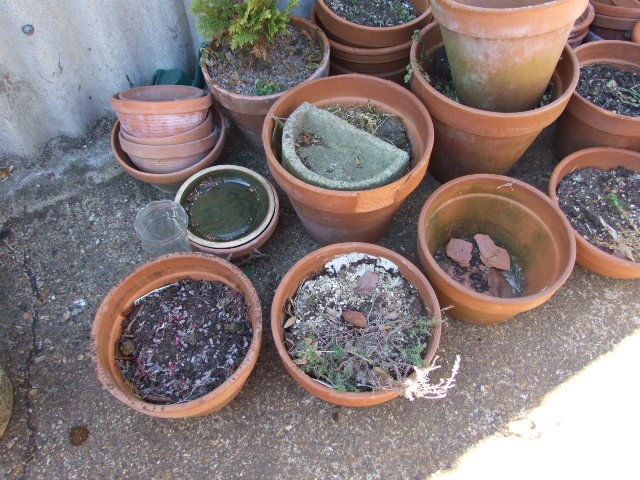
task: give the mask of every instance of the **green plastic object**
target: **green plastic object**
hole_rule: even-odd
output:
[[[182,85],[191,86],[199,88],[203,88],[204,84],[204,80],[200,66],[200,58],[204,49],[208,44],[201,44],[198,50],[198,57],[196,66],[195,79],[193,78],[183,70],[178,68],[168,69],[160,69],[156,70],[152,77],[151,82],[152,85]]]

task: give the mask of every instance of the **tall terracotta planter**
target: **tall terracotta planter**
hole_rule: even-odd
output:
[[[482,110],[463,105],[440,93],[418,72],[414,73],[411,82],[411,89],[427,108],[434,120],[436,139],[433,155],[429,168],[432,174],[442,182],[467,174],[481,173],[504,174],[514,165],[543,129],[558,118],[569,101],[578,81],[578,65],[576,57],[570,47],[566,46],[553,74],[554,91],[551,103],[543,107],[523,112],[505,113]],[[411,62],[422,66],[425,71],[428,60],[442,47],[442,36],[438,23],[432,23],[422,30],[418,41],[413,44],[411,51]]]
[[[332,11],[323,0],[316,0],[315,9],[318,21],[337,41],[345,45],[350,45],[358,47],[377,48],[389,47],[402,44],[410,40],[414,31],[422,28],[431,20],[430,0],[411,0],[416,9],[420,14],[417,18],[410,22],[401,25],[390,27],[375,27],[359,25],[344,19]]]
[[[560,212],[564,215],[558,204],[557,188],[562,179],[576,170],[591,167],[606,170],[621,166],[640,174],[640,153],[623,149],[607,147],[595,147],[577,151],[563,159],[555,168],[549,181],[549,195]],[[629,260],[620,258],[603,251],[590,243],[572,228],[577,246],[576,262],[585,268],[597,274],[613,278],[628,279],[640,278],[640,263],[636,263]]]
[[[432,121],[426,109],[410,92],[394,83],[371,76],[352,74],[316,80],[305,83],[285,93],[269,110],[262,132],[262,138],[269,168],[275,180],[287,194],[305,228],[316,241],[323,244],[350,241],[374,242],[383,235],[395,213],[407,197],[419,184],[425,175],[434,141]],[[340,191],[321,188],[308,184],[289,173],[281,164],[279,148],[274,130],[278,124],[276,119],[286,118],[301,104],[305,101],[320,107],[338,104],[372,105],[379,110],[399,116],[404,121],[412,152],[411,170],[399,179],[387,185],[369,190],[357,191]]]
[[[391,250],[372,244],[352,242],[330,245],[312,252],[300,260],[285,274],[274,295],[271,311],[271,329],[278,353],[287,371],[297,383],[310,393],[328,402],[343,406],[354,407],[372,406],[392,400],[401,394],[397,391],[342,392],[317,382],[300,369],[290,357],[284,342],[285,303],[296,295],[300,285],[312,275],[337,256],[356,252],[385,258],[395,263],[406,280],[415,286],[425,306],[431,314],[440,318],[440,308],[434,292],[424,275],[409,261]],[[440,323],[432,329],[424,359],[427,364],[432,361],[440,341],[442,327]]]
[[[418,251],[422,265],[437,294],[440,305],[454,307],[447,312],[463,321],[485,325],[493,324],[505,321],[517,314],[535,308],[549,299],[567,280],[572,270],[576,255],[576,247],[569,223],[548,198],[535,188],[521,181],[505,176],[479,174],[462,177],[442,185],[428,198],[421,211],[418,222]],[[501,244],[520,261],[527,283],[524,296],[517,298],[498,298],[482,294],[453,280],[436,262],[433,254],[453,237],[469,237],[479,233],[487,234],[495,241]]]
[[[260,134],[265,117],[269,108],[286,92],[281,92],[270,95],[260,96],[251,96],[237,94],[219,87],[211,78],[205,65],[201,66],[205,81],[216,102],[240,129],[246,136],[252,146],[258,150],[263,147],[260,140]],[[290,21],[311,34],[314,39],[322,45],[324,54],[319,66],[307,80],[307,81],[327,76],[329,72],[329,54],[330,50],[329,43],[323,31],[318,27],[306,20],[298,17],[292,17]]]
[[[640,118],[620,115],[601,108],[588,101],[576,91],[572,96],[565,110],[559,120],[554,140],[556,153],[561,158],[581,149],[597,146],[607,146],[623,148],[640,151]],[[607,40],[587,43],[575,49],[575,53],[580,67],[600,63],[614,64],[620,67],[640,73],[640,45],[631,42]]]
[[[145,264],[128,276],[112,289],[102,301],[95,316],[91,333],[92,358],[98,377],[104,388],[122,403],[144,414],[164,418],[180,418],[207,415],[220,409],[229,403],[240,391],[256,363],[261,346],[262,332],[262,316],[260,302],[256,291],[249,279],[236,267],[229,262],[210,255],[198,253],[182,253],[163,256]],[[159,287],[176,282],[182,279],[220,281],[242,293],[249,308],[253,332],[253,336],[248,352],[238,368],[224,383],[204,396],[188,402],[168,405],[159,405],[146,402],[134,395],[124,379],[116,363],[117,346],[126,312],[130,311],[135,300]]]
[[[440,23],[444,42],[451,66],[452,75],[456,89],[465,104],[476,108],[500,112],[517,112],[529,110],[535,106],[549,83],[575,21],[585,10],[588,0],[529,0],[432,0],[432,12],[435,20]]]

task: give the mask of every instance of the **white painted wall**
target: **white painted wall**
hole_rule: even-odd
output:
[[[134,86],[148,84],[156,68],[181,68],[193,75],[195,64],[195,50],[201,41],[188,9],[192,0],[0,0],[0,155],[37,155],[48,140],[61,134],[73,136],[86,134],[98,119],[110,112],[109,98],[112,93]],[[294,13],[307,17],[314,0],[302,0]],[[33,25],[34,33],[27,36],[22,30],[24,24]]]

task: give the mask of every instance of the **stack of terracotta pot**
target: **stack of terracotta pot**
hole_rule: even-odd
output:
[[[181,171],[201,161],[212,151],[218,140],[219,130],[214,124],[211,108],[212,101],[210,93],[198,88],[178,85],[155,85],[136,88],[115,94],[111,98],[111,106],[116,111],[121,126],[118,137],[119,144],[134,165],[142,172],[161,174]]]
[[[331,74],[359,73],[371,75],[401,83],[406,72],[406,68],[408,64],[413,32],[419,30],[432,20],[430,0],[411,0],[420,15],[412,21],[404,24],[392,27],[374,27],[355,24],[337,15],[327,6],[323,0],[316,0],[316,4],[311,16],[311,22],[318,25],[325,33],[329,40],[331,50],[330,57]]]
[[[587,7],[580,17],[575,22],[568,39],[569,45],[573,48],[578,47],[582,42],[589,32],[589,28],[595,17],[595,8],[589,3]]]
[[[631,40],[631,33],[634,26],[640,19],[640,0],[590,0],[595,10],[595,17],[590,28],[592,32],[604,39],[613,40]]]

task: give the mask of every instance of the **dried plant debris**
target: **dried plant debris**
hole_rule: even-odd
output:
[[[622,67],[610,64],[593,64],[581,66],[577,92],[587,100],[601,108],[620,115],[635,117],[640,117],[640,72],[634,72]]]
[[[506,249],[495,243],[489,235],[477,234],[470,238],[451,238],[448,243],[436,251],[434,257],[439,266],[453,279],[459,283],[480,293],[496,297],[509,298],[525,296],[526,279],[518,259],[509,253]]]
[[[559,205],[576,231],[590,243],[608,253],[633,262],[640,262],[640,174],[621,167],[605,170],[594,168],[587,168],[573,171],[562,179],[557,188],[557,194]]]
[[[337,15],[353,23],[366,26],[379,27],[388,27],[400,25],[411,22],[420,15],[411,1],[407,0],[325,0],[325,4]]]
[[[354,126],[380,139],[385,141],[406,152],[411,156],[411,148],[405,125],[399,117],[389,113],[380,111],[370,104],[365,106],[359,105],[332,105],[325,108],[330,112]]]
[[[339,390],[356,392],[389,389],[403,390],[403,381],[417,368],[426,366],[423,357],[426,351],[431,330],[440,320],[425,308],[417,290],[400,273],[397,266],[386,259],[357,253],[340,256],[327,264],[323,270],[304,282],[286,312],[284,337],[290,356],[300,368],[321,383]]]
[[[417,69],[430,84],[434,88],[439,92],[450,99],[458,103],[464,103],[459,96],[455,88],[446,52],[444,47],[441,47],[427,60],[426,71],[423,71],[420,65],[410,65],[409,68],[414,75]],[[535,108],[539,108],[550,104],[553,99],[553,83],[550,82]]]
[[[252,329],[248,307],[242,294],[221,282],[183,280],[152,292],[139,301],[125,320],[118,347],[118,364],[126,381],[137,396],[150,403],[167,404],[186,402],[205,395],[223,383],[238,367],[248,351],[252,338]]]

